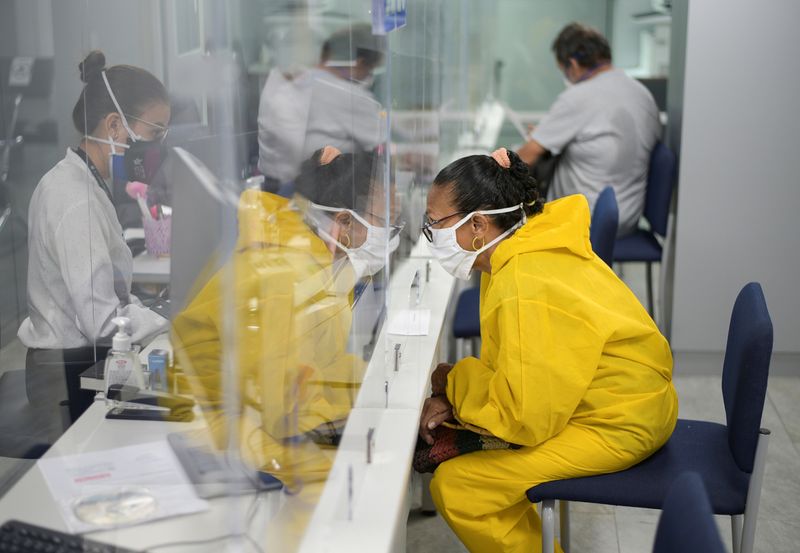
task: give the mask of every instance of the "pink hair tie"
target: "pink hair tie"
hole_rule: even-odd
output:
[[[337,157],[342,153],[338,148],[331,146],[325,146],[321,154],[320,159],[320,165],[326,165],[333,161]]]
[[[511,167],[511,162],[506,148],[502,147],[492,152],[491,157],[502,167],[507,169]]]

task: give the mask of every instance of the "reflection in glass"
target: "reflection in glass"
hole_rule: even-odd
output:
[[[330,145],[346,153],[373,150],[381,140],[384,120],[381,116],[381,107],[370,89],[376,70],[383,60],[385,45],[382,38],[372,35],[370,25],[358,24],[337,31],[324,42],[318,64],[314,67],[290,70],[278,67],[271,69],[261,95],[258,114],[259,168],[266,178],[268,189],[277,190],[280,185],[290,182],[297,176],[301,162],[323,146]]]
[[[304,163],[296,182],[296,193],[291,200],[261,190],[246,190],[239,202],[239,238],[231,259],[174,320],[173,343],[177,362],[201,404],[218,447],[238,447],[243,458],[253,466],[282,480],[290,490],[298,491],[307,483],[325,479],[349,412],[352,407],[366,366],[361,356],[348,352],[353,306],[370,283],[363,280],[381,270],[387,247],[385,199],[381,156],[374,153],[340,154],[331,159],[328,147]],[[241,400],[237,413],[226,412],[225,371],[227,366],[236,374],[236,391]],[[225,305],[225,282],[232,284],[232,306]],[[230,365],[225,362],[226,345],[235,354]],[[233,326],[226,330],[226,319]]]

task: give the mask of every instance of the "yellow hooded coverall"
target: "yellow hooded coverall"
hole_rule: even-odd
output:
[[[303,434],[322,425],[347,419],[364,370],[364,361],[346,352],[351,323],[350,288],[334,281],[333,256],[324,243],[306,225],[300,213],[283,197],[248,189],[239,200],[239,238],[231,260],[201,290],[174,320],[172,338],[177,366],[184,371],[219,447],[228,445],[227,417],[237,417],[241,456],[253,466],[280,478],[290,488],[325,479],[331,465],[332,453],[311,442]],[[233,323],[234,364],[241,412],[224,413],[223,378],[224,355],[223,328],[225,313]],[[228,305],[222,288],[229,280],[233,284]]]
[[[491,275],[482,275],[480,317],[482,345],[479,359],[470,356],[456,363],[448,376],[446,393],[459,422],[479,427],[511,443],[523,446],[519,449],[475,452],[448,460],[437,468],[431,486],[434,502],[450,526],[471,552],[532,552],[541,550],[540,520],[524,492],[542,482],[623,470],[643,460],[663,445],[674,430],[678,409],[676,392],[671,380],[672,360],[669,345],[636,297],[605,263],[592,252],[589,239],[589,209],[585,197],[576,195],[550,202],[513,235],[499,244],[491,258]]]

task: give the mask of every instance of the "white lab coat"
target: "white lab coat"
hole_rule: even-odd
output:
[[[259,133],[259,168],[264,175],[282,183],[290,181],[296,177],[302,162],[310,157],[316,150],[328,145],[333,146],[346,153],[362,150],[372,150],[381,142],[383,134],[381,112],[381,106],[370,91],[356,84],[335,76],[324,70],[313,67],[290,80],[286,78],[280,70],[274,69],[270,72],[260,98],[258,121]]]
[[[119,313],[130,318],[133,342],[138,343],[155,334],[166,330],[168,321],[145,307],[130,293],[133,267],[131,251],[122,237],[122,230],[112,203],[81,158],[70,149],[63,160],[42,177],[35,190],[29,208],[28,318],[21,325],[18,335],[24,345],[31,348],[64,349],[93,345],[98,339],[110,336],[115,329],[110,320]]]

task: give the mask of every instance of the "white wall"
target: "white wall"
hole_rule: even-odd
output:
[[[611,45],[614,64],[619,67],[629,69],[638,67],[640,62],[640,34],[645,27],[636,23],[633,19],[633,15],[652,11],[651,0],[613,0],[613,18],[611,22]]]
[[[673,349],[679,352],[723,351],[730,312],[736,294],[747,281],[761,281],[773,320],[776,352],[800,353],[800,145],[800,74],[798,70],[796,36],[800,15],[800,3],[796,0],[771,0],[765,3],[748,0],[689,0],[678,201],[672,339]]]
[[[55,66],[52,102],[53,113],[59,124],[59,139],[62,149],[75,144],[78,137],[71,121],[71,113],[83,86],[79,77],[78,65],[91,49],[100,49],[105,53],[107,65],[128,64],[142,67],[162,78],[162,56],[160,40],[159,5],[157,0],[89,0],[52,0],[52,35],[55,53]],[[38,27],[45,19],[39,18],[34,22],[34,27],[17,32],[26,33],[51,32],[48,30],[40,31]]]
[[[44,57],[52,56],[54,52],[51,0],[16,0],[17,55],[23,56]],[[30,32],[31,29],[37,29],[38,32]]]

